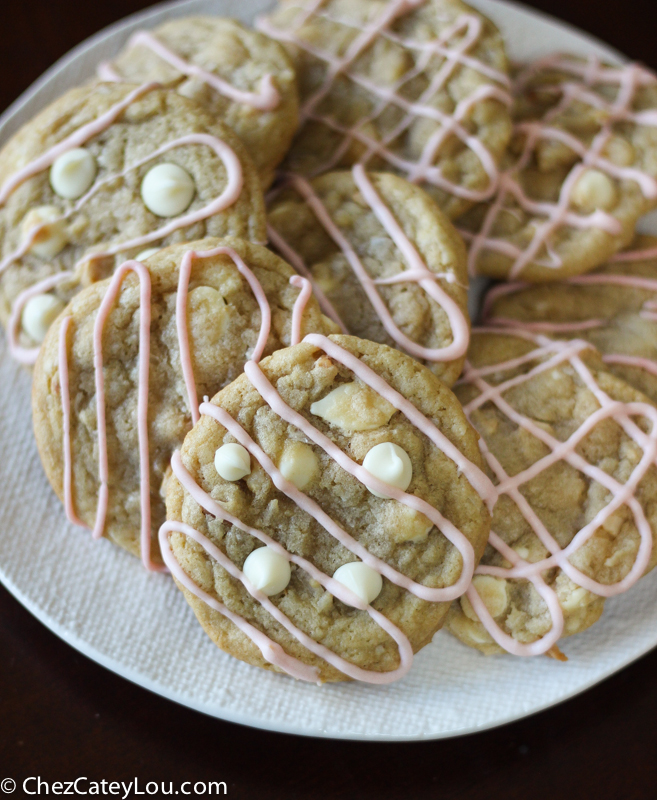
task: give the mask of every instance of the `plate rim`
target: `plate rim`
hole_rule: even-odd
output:
[[[561,704],[607,680],[657,647],[657,642],[646,645],[595,677],[591,678],[555,700],[548,700],[528,711],[520,710],[507,716],[458,730],[429,733],[390,735],[378,733],[335,732],[303,729],[287,723],[263,721],[255,716],[236,713],[230,709],[216,708],[182,695],[126,666],[112,657],[104,654],[52,618],[32,600],[4,573],[0,563],[0,582],[15,599],[42,624],[60,639],[90,660],[135,685],[178,705],[223,721],[273,733],[339,741],[386,742],[390,743],[432,741],[461,737],[494,729],[536,715]],[[106,26],[81,42],[63,55],[13,101],[0,116],[0,143],[6,142],[5,129],[12,120],[44,87],[49,81],[70,64],[99,45],[108,38],[138,23],[148,23],[149,19],[167,10],[183,11],[186,6],[195,5],[198,0],[168,0],[136,12]],[[472,6],[480,9],[496,5],[507,8],[510,12],[532,17],[558,27],[603,49],[620,62],[629,62],[628,57],[614,47],[586,31],[547,12],[532,8],[516,0],[468,0]]]

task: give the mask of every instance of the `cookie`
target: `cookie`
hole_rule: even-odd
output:
[[[483,324],[510,327],[544,333],[552,337],[585,339],[593,344],[601,353],[608,370],[632,385],[657,403],[657,237],[639,236],[629,250],[616,255],[609,263],[586,275],[573,277],[564,281],[532,286],[517,282],[504,283],[490,290],[486,298],[483,315]]]
[[[167,483],[167,521],[159,535],[166,563],[209,636],[221,649],[251,664],[315,682],[353,679],[382,684],[401,678],[411,666],[413,653],[429,642],[443,621],[451,599],[464,592],[486,541],[493,488],[483,472],[476,436],[451,391],[417,361],[387,346],[352,337],[310,335],[302,343],[246,365],[245,374],[201,406],[201,417],[172,461],[172,477]]]
[[[195,102],[154,84],[133,85],[104,84],[70,90],[23,127],[0,151],[0,319],[6,324],[10,316],[21,317],[25,303],[35,295],[50,294],[50,311],[39,318],[41,329],[46,327],[81,286],[111,275],[117,265],[150,249],[202,237],[232,235],[263,242],[266,235],[264,205],[258,174],[238,137]],[[37,341],[24,330],[19,333],[17,355],[28,363],[35,361]]]
[[[128,261],[111,278],[81,290],[49,330],[35,366],[33,386],[33,419],[38,448],[48,479],[65,506],[70,521],[92,528],[94,537],[104,536],[142,559],[148,568],[160,563],[159,548],[150,542],[165,518],[162,484],[172,455],[198,416],[198,399],[213,394],[238,376],[246,360],[288,345],[310,332],[332,332],[336,326],[322,315],[305,282],[286,263],[262,246],[229,237],[169,246],[142,262]]]
[[[511,133],[508,67],[502,36],[489,20],[459,0],[283,0],[270,16],[255,21],[260,30],[285,45],[293,59],[299,80],[301,127],[285,163],[287,170],[312,177],[334,169],[361,163],[373,170],[393,171],[424,187],[452,219],[476,202],[482,202],[495,192],[498,174],[497,165],[507,146]]]
[[[281,45],[258,32],[249,29],[234,20],[218,17],[187,17],[168,21],[152,31],[141,30],[132,35],[127,45],[114,61],[101,64],[98,71],[101,79],[138,83],[153,81],[175,88],[177,92],[200,103],[217,119],[230,126],[245,145],[259,172],[264,188],[272,182],[275,168],[287,152],[298,124],[298,98],[295,73],[290,59]]]
[[[466,595],[452,605],[445,627],[466,644],[485,653],[510,652],[521,657],[547,653],[563,658],[556,645],[559,638],[583,631],[599,619],[606,599],[627,590],[657,562],[657,551],[653,551],[653,533],[657,528],[657,409],[646,397],[607,370],[597,354],[586,341],[553,341],[540,334],[474,330],[464,376],[456,391],[468,418],[482,437],[482,449],[499,497],[494,511],[489,544]]]
[[[473,209],[458,223],[469,242],[469,274],[542,282],[589,272],[632,241],[638,218],[657,206],[657,77],[640,65],[608,66],[591,56],[588,60],[555,54],[522,68],[515,78],[514,134],[499,182],[499,190],[493,201]]]
[[[454,228],[426,192],[397,176],[385,173],[366,173],[359,164],[349,172],[331,172],[310,182],[300,176],[290,177],[290,185],[268,206],[269,240],[298,271],[312,281],[317,296],[326,313],[341,325],[344,332],[400,348],[429,366],[443,381],[452,386],[462,368],[469,337],[469,320],[467,309],[466,249]]]

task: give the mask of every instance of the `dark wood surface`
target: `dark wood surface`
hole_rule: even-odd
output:
[[[225,780],[229,797],[286,800],[301,798],[488,800],[499,798],[630,800],[657,797],[657,652],[653,652],[623,672],[577,698],[541,714],[497,730],[447,741],[405,744],[366,744],[297,738],[257,731],[213,720],[152,695],[96,665],[57,639],[0,587],[0,779],[13,778],[18,784],[14,797],[27,797],[20,788],[25,777],[39,776],[48,781],[69,781],[84,775],[91,780],[124,781],[173,781],[175,790],[183,781]],[[0,17],[0,108],[5,108],[62,54],[99,29],[148,4],[135,0],[3,0]],[[584,28],[632,57],[657,69],[657,0],[531,0],[527,3]],[[499,686],[500,691],[513,692],[514,686]]]

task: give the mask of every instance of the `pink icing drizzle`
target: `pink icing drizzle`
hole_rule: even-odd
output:
[[[530,77],[545,69],[556,69],[572,75],[572,80],[554,86],[562,95],[560,102],[539,121],[523,122],[516,125],[516,131],[526,134],[523,152],[513,167],[500,175],[499,188],[487,212],[480,230],[477,234],[461,231],[471,243],[469,251],[469,272],[475,275],[478,256],[485,249],[506,255],[513,262],[509,274],[511,278],[517,277],[532,262],[548,268],[559,268],[563,263],[551,245],[551,238],[564,226],[582,229],[600,228],[611,235],[619,235],[623,226],[612,214],[599,210],[584,215],[571,210],[572,192],[578,180],[588,168],[598,169],[615,179],[636,181],[647,200],[657,200],[657,182],[654,177],[634,167],[619,167],[602,154],[613,133],[613,123],[622,122],[657,127],[657,111],[633,112],[631,107],[638,88],[655,82],[655,77],[637,63],[611,69],[603,66],[592,55],[584,65],[560,55],[552,55],[531,64],[516,80],[514,89],[519,95]],[[517,176],[529,165],[539,140],[562,142],[581,157],[563,182],[557,203],[531,200],[523,190]],[[605,121],[588,148],[572,134],[552,126],[551,121],[575,103],[585,103],[605,113]],[[530,244],[524,249],[491,233],[498,218],[507,208],[510,197],[528,214],[545,218],[534,223],[535,230]],[[611,103],[593,89],[600,85],[618,86],[618,94]],[[544,246],[547,252],[547,258],[537,257]]]
[[[377,610],[364,603],[348,589],[320,571],[309,561],[287,551],[273,539],[261,531],[245,524],[228,512],[199,487],[184,467],[180,455],[177,451],[172,458],[172,468],[178,480],[204,510],[252,535],[302,569],[339,599],[368,613],[373,620],[393,638],[399,647],[400,665],[397,669],[387,672],[376,672],[364,670],[343,659],[299,630],[268,598],[263,602],[265,594],[252,592],[247,580],[237,575],[247,589],[266,609],[269,613],[309,650],[354,679],[379,684],[387,684],[402,677],[409,671],[413,658],[412,649],[408,640],[400,630]],[[216,413],[222,409],[203,403],[203,412],[241,432],[240,440],[250,442],[249,450],[260,460],[268,461],[267,457],[239,426],[235,424]],[[220,563],[224,566],[225,562],[233,564],[225,555]],[[201,543],[207,549],[206,543],[211,544],[207,538],[199,534],[206,541]]]
[[[337,312],[322,290],[320,286],[313,280],[312,275],[301,258],[269,223],[267,226],[268,236],[273,245],[293,267],[311,283],[313,291],[323,312],[338,325],[342,333],[348,334],[349,332],[339,316]]]
[[[244,91],[237,88],[215,74],[187,61],[166,46],[152,34],[146,31],[139,31],[130,38],[129,47],[141,45],[149,49],[158,56],[184,75],[196,77],[223,96],[234,102],[250,106],[260,111],[272,111],[280,104],[281,98],[279,93],[274,84],[272,74],[263,75],[257,92]],[[114,75],[118,74],[110,67]]]
[[[197,210],[179,216],[154,231],[114,245],[101,252],[88,253],[76,264],[76,268],[89,258],[94,260],[109,256],[165,238],[177,230],[195,224],[224,210],[236,202],[242,192],[243,184],[242,166],[236,154],[225,142],[211,135],[194,133],[174,140],[163,145],[152,153],[125,168],[121,173],[109,176],[95,183],[85,195],[79,199],[69,211],[61,216],[58,221],[65,220],[77,213],[92,196],[103,186],[112,182],[176,147],[196,144],[210,147],[222,161],[227,173],[226,187],[214,200]],[[129,93],[124,99],[94,121],[82,127],[9,178],[0,190],[0,204],[4,203],[12,192],[27,179],[49,167],[58,156],[72,148],[83,144],[113,123],[130,104],[158,86],[158,84],[147,84]],[[30,364],[36,360],[38,348],[29,350],[18,347],[16,341],[17,329],[22,309],[31,296],[52,287],[71,274],[67,272],[45,280],[21,293],[15,300],[10,321],[10,351],[20,362]],[[51,222],[33,227],[16,250],[0,261],[0,274],[18,259],[25,255],[40,231]]]
[[[298,344],[301,340],[301,327],[303,315],[307,304],[312,294],[312,286],[309,280],[299,275],[295,275],[290,278],[290,284],[300,289],[300,293],[295,302],[293,309],[291,325],[291,334],[290,345]]]
[[[174,578],[191,593],[200,599],[210,607],[232,621],[260,650],[265,660],[278,666],[294,678],[309,682],[317,682],[317,670],[286,654],[283,648],[245,620],[241,616],[234,613],[192,581],[180,566],[172,552],[169,542],[169,534],[175,532],[182,533],[200,544],[206,552],[234,577],[241,581],[249,593],[271,613],[270,607],[275,608],[268,597],[251,585],[241,571],[209,540],[195,529],[181,522],[166,522],[160,527],[159,540],[163,559]]]
[[[189,251],[185,253],[181,263],[176,305],[177,328],[182,371],[188,396],[188,401],[193,424],[199,420],[198,402],[188,337],[187,318],[187,304],[188,288],[193,260],[200,258],[206,258],[226,255],[230,257],[240,273],[247,281],[259,305],[261,314],[261,325],[253,356],[257,361],[261,358],[269,336],[271,320],[271,310],[265,293],[256,277],[236,251],[229,246],[222,246],[206,251]]]
[[[275,486],[315,519],[347,549],[388,579],[423,599],[433,602],[448,601],[462,594],[470,583],[474,568],[473,548],[463,534],[434,508],[420,498],[384,484],[351,459],[310,423],[286,404],[267,379],[254,359],[245,365],[245,373],[252,384],[275,413],[298,428],[361,482],[426,515],[460,551],[463,563],[461,576],[453,586],[440,589],[416,583],[370,553],[325,513],[317,503],[285,479],[268,456],[226,411],[208,402],[201,404],[201,413],[212,417],[221,424],[251,453],[270,476]],[[388,683],[405,675],[412,663],[412,651],[407,639],[395,625],[370,606],[363,603],[342,586],[301,557],[290,554],[279,544],[262,532],[247,525],[230,514],[198,486],[184,466],[177,452],[172,459],[172,470],[183,487],[205,511],[238,527],[274,549],[305,571],[339,599],[367,612],[398,644],[401,664],[396,670],[383,673],[361,670],[323,647],[300,631],[267,599],[256,594],[241,573],[232,565],[231,574],[240,580],[250,593],[304,646],[350,677],[372,683]],[[465,458],[455,446],[417,409],[357,358],[324,336],[312,334],[304,339],[350,369],[365,383],[383,396],[403,413],[455,462],[478,493],[489,505],[496,490],[482,471]],[[253,637],[248,630],[241,628],[258,646],[266,659],[290,674],[299,677],[297,662],[281,661],[281,651],[268,649],[267,642]],[[175,559],[166,541],[172,531],[188,532],[188,527],[172,521],[161,528],[160,535],[165,561],[175,575]],[[197,530],[193,537],[212,557],[216,548]],[[185,575],[185,587],[203,601],[208,596]],[[302,293],[296,303],[306,303]],[[216,601],[211,606],[222,613]],[[221,565],[227,558],[222,553]]]
[[[121,265],[114,275],[100,305],[95,322],[93,340],[96,395],[100,486],[93,538],[100,538],[103,534],[108,506],[109,482],[102,345],[104,325],[118,297],[123,279],[129,270],[135,272],[140,283],[139,359],[138,378],[138,404],[137,411],[140,469],[141,533],[140,532],[142,560],[148,570],[161,570],[151,560],[150,547],[151,512],[150,507],[150,469],[148,427],[148,410],[150,347],[151,295],[150,272],[139,261],[128,261]],[[176,321],[181,367],[188,397],[190,414],[195,423],[199,417],[197,395],[187,329],[187,298],[193,260],[226,254],[230,257],[253,291],[261,311],[261,327],[254,350],[254,358],[261,359],[270,331],[271,313],[264,290],[253,273],[234,249],[225,245],[206,251],[187,251],[181,261],[176,301]],[[75,513],[72,495],[72,473],[70,427],[69,375],[66,345],[66,338],[71,317],[64,317],[60,329],[59,352],[59,369],[62,392],[64,482],[64,501],[68,520],[88,528]]]
[[[49,168],[59,156],[72,149],[79,147],[114,123],[119,116],[134,102],[151,91],[161,87],[156,83],[147,83],[135,89],[127,94],[124,99],[117,103],[102,115],[78,129],[52,147],[43,154],[10,176],[0,187],[0,206],[4,205],[11,194],[23,183],[31,177]]]
[[[487,293],[482,312],[483,321],[489,325],[538,333],[565,334],[595,329],[603,327],[609,323],[609,319],[597,318],[575,322],[565,322],[561,323],[546,321],[530,322],[492,315],[492,309],[495,302],[499,297],[520,292],[528,288],[529,284],[521,282],[510,282],[496,285]],[[561,281],[563,285],[583,286],[608,285],[652,291],[657,295],[657,280],[629,274],[608,274],[590,273],[585,275],[575,276]],[[657,360],[624,354],[609,353],[601,356],[605,363],[637,367],[657,376]],[[638,315],[652,321],[657,321],[655,310],[655,300],[647,300]],[[638,260],[633,258],[622,261]]]
[[[408,268],[399,274],[386,279],[372,279],[355,250],[334,220],[307,180],[297,175],[288,176],[291,186],[302,196],[326,232],[340,248],[360,283],[386,331],[399,347],[414,357],[436,363],[458,359],[466,353],[469,340],[469,327],[464,313],[437,281],[442,277],[448,280],[453,279],[452,275],[437,275],[429,270],[419,253],[374,187],[361,164],[356,164],[351,171],[357,188],[384,229],[399,250]],[[427,348],[413,341],[400,330],[377,289],[377,285],[401,283],[417,283],[444,311],[451,326],[453,341],[443,348]],[[294,255],[291,263],[309,279],[318,295],[317,285],[303,260],[270,224],[269,234],[275,244],[285,256]]]
[[[546,445],[550,453],[513,477],[509,476],[482,439],[480,445],[489,466],[498,479],[497,496],[505,494],[512,500],[550,555],[538,562],[527,563],[492,531],[488,542],[511,563],[511,567],[479,566],[475,573],[510,579],[529,579],[546,602],[553,624],[546,635],[529,644],[523,644],[504,633],[489,613],[473,585],[465,592],[486,630],[499,645],[516,656],[531,656],[547,652],[563,633],[563,614],[555,591],[544,582],[541,573],[557,566],[575,583],[591,592],[604,597],[610,597],[624,592],[638,580],[648,566],[652,549],[652,532],[642,507],[633,494],[657,455],[657,409],[647,403],[621,403],[613,400],[600,388],[579,354],[591,346],[580,340],[563,342],[515,329],[505,331],[481,328],[480,334],[518,336],[536,344],[536,349],[521,357],[479,369],[467,364],[462,381],[476,387],[481,393],[463,408],[468,416],[485,403],[492,401],[506,417]],[[588,523],[580,529],[566,548],[561,549],[520,490],[521,486],[558,461],[564,461],[604,487],[612,496],[612,500]],[[503,397],[505,391],[563,363],[569,363],[601,406],[564,442],[560,441],[511,406]],[[592,579],[573,566],[568,559],[595,534],[596,530],[622,505],[631,509],[640,538],[636,560],[628,574],[615,584],[602,584]],[[589,463],[574,450],[578,445],[602,420],[613,418],[643,450],[642,458],[624,485],[601,469]],[[550,357],[526,372],[494,386],[485,380],[486,375],[514,368],[546,356]],[[646,417],[652,424],[651,434],[645,434],[631,418],[638,416]]]
[[[496,189],[498,173],[494,159],[482,141],[471,134],[464,123],[475,105],[487,99],[495,99],[507,105],[512,103],[508,93],[497,86],[479,86],[467,97],[461,100],[451,114],[442,111],[434,96],[443,89],[457,67],[462,65],[475,70],[505,87],[509,86],[509,77],[468,54],[477,45],[482,33],[482,20],[474,14],[462,14],[437,37],[429,41],[418,41],[401,37],[389,29],[393,23],[423,5],[426,0],[391,0],[383,8],[378,18],[365,24],[340,57],[319,49],[299,38],[298,33],[312,17],[353,28],[353,24],[319,11],[325,0],[313,0],[300,7],[295,29],[291,32],[277,28],[265,17],[256,19],[256,27],[271,37],[292,45],[308,53],[326,65],[326,75],[322,84],[301,106],[300,115],[302,122],[313,121],[341,134],[343,138],[336,150],[313,174],[319,174],[335,167],[354,141],[364,144],[367,150],[358,162],[365,165],[374,157],[384,158],[388,166],[403,172],[414,182],[426,181],[456,196],[480,203],[489,198]],[[418,54],[415,66],[390,86],[382,86],[352,68],[363,53],[380,39],[395,43]],[[475,190],[450,180],[432,163],[449,135],[454,135],[475,154],[490,179],[486,190]],[[346,79],[362,88],[373,97],[373,110],[352,127],[343,125],[317,109],[338,81]],[[410,161],[389,149],[418,117],[437,122],[438,128],[429,138],[416,162]],[[394,129],[377,141],[366,130],[391,104],[403,111],[403,117]],[[432,60],[437,58],[444,59],[442,64],[418,99],[412,102],[403,96],[402,89],[429,68]],[[450,40],[461,37],[456,44],[450,46]]]
[[[360,559],[389,580],[420,598],[432,602],[448,601],[461,595],[469,584],[474,568],[474,555],[471,545],[457,528],[424,500],[384,484],[351,459],[330,440],[303,417],[285,404],[257,365],[249,361],[244,369],[249,380],[267,403],[282,419],[298,428],[335,460],[340,466],[364,484],[386,494],[410,508],[425,514],[458,549],[463,559],[462,573],[457,583],[444,589],[427,587],[411,580],[371,554],[323,511],[314,501],[298,491],[289,491],[277,482],[276,473],[270,473],[275,485],[294,500],[302,508],[313,517],[338,541]]]
[[[59,339],[58,358],[62,411],[64,479],[63,484],[64,501],[66,516],[72,523],[84,527],[89,527],[76,515],[72,494],[72,468],[70,426],[70,388],[67,349],[67,335],[71,320],[71,316],[67,316],[62,319],[59,331]]]
[[[653,259],[657,258],[657,246],[654,247],[625,251],[614,254],[609,260],[611,262],[632,262],[646,259]]]
[[[159,569],[151,560],[150,546],[151,537],[150,472],[148,422],[149,373],[150,359],[151,283],[149,270],[138,261],[127,261],[117,269],[102,300],[95,320],[93,338],[95,382],[97,413],[99,479],[100,483],[96,518],[92,534],[93,538],[100,538],[104,531],[109,495],[109,482],[102,343],[104,325],[118,296],[124,276],[130,271],[136,272],[140,285],[138,392],[137,421],[140,471],[141,529],[141,550],[144,567],[148,570]]]

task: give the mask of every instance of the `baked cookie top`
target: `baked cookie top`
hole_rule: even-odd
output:
[[[218,17],[186,17],[168,21],[152,31],[139,31],[132,35],[127,45],[114,61],[101,64],[98,71],[100,79],[136,82],[154,81],[175,88],[178,93],[201,103],[213,116],[231,127],[247,148],[260,174],[263,186],[268,186],[273,180],[275,168],[287,152],[298,124],[298,98],[295,73],[290,59],[281,45],[262,34],[246,27],[234,20]]]
[[[160,563],[159,548],[150,542],[165,518],[162,485],[171,457],[198,416],[199,399],[216,392],[239,375],[246,360],[284,347],[308,332],[332,332],[336,326],[322,315],[306,284],[285,262],[263,247],[230,237],[169,246],[142,263],[131,260],[119,267],[112,278],[87,287],[74,298],[48,332],[35,367],[33,386],[33,419],[38,448],[49,481],[64,504],[70,521],[85,525],[141,558],[147,567]]]
[[[657,237],[638,236],[629,250],[619,253],[610,262],[591,273],[562,281],[532,286],[518,282],[503,283],[489,291],[484,304],[483,323],[487,325],[503,326],[544,333],[552,337],[585,339],[593,344],[601,353],[607,369],[620,377],[648,396],[653,402],[657,402]]]
[[[358,165],[349,172],[332,172],[310,181],[300,176],[290,177],[288,187],[270,204],[268,217],[270,242],[300,273],[312,280],[320,305],[349,333],[401,349],[425,363],[447,384],[452,385],[461,371],[468,343],[467,279],[465,246],[450,222],[424,191],[392,173],[367,173]]]
[[[559,54],[543,58],[520,69],[514,79],[514,133],[494,200],[469,212],[459,223],[470,242],[469,255],[470,274],[543,282],[588,272],[632,241],[637,219],[657,205],[657,77],[641,65],[608,66],[591,57],[587,60]]]
[[[172,461],[172,477],[167,483],[167,522],[159,532],[164,559],[207,633],[221,649],[251,664],[311,681],[360,680],[386,684],[403,676],[411,666],[412,654],[429,642],[442,623],[451,601],[466,589],[487,537],[492,486],[485,476],[475,434],[451,391],[417,361],[387,346],[351,336],[309,336],[297,346],[281,350],[260,363],[248,361],[244,374],[201,407],[201,417]]]
[[[657,409],[645,396],[606,370],[598,355],[585,340],[553,341],[539,334],[474,330],[464,377],[456,392],[467,416],[482,437],[481,447],[499,495],[493,516],[489,544],[466,596],[453,604],[446,625],[461,641],[486,653],[507,651],[523,656],[547,653],[563,658],[555,646],[559,638],[584,630],[599,618],[606,598],[628,590],[657,560],[652,544],[657,524]]]
[[[0,317],[6,324],[12,310],[20,317],[28,289],[37,294],[49,293],[57,300],[66,303],[79,287],[112,274],[118,264],[148,249],[207,236],[232,235],[263,242],[266,237],[264,203],[257,171],[238,137],[197,103],[156,85],[101,84],[74,89],[66,93],[19,130],[0,152]],[[39,343],[25,331],[19,344],[25,348]]]
[[[301,129],[285,162],[288,170],[312,177],[332,169],[363,163],[368,169],[393,171],[423,185],[452,219],[475,202],[482,202],[496,190],[497,165],[508,143],[511,131],[508,68],[502,36],[488,19],[458,0],[283,0],[270,16],[256,20],[257,28],[284,44],[293,59],[299,80]]]

